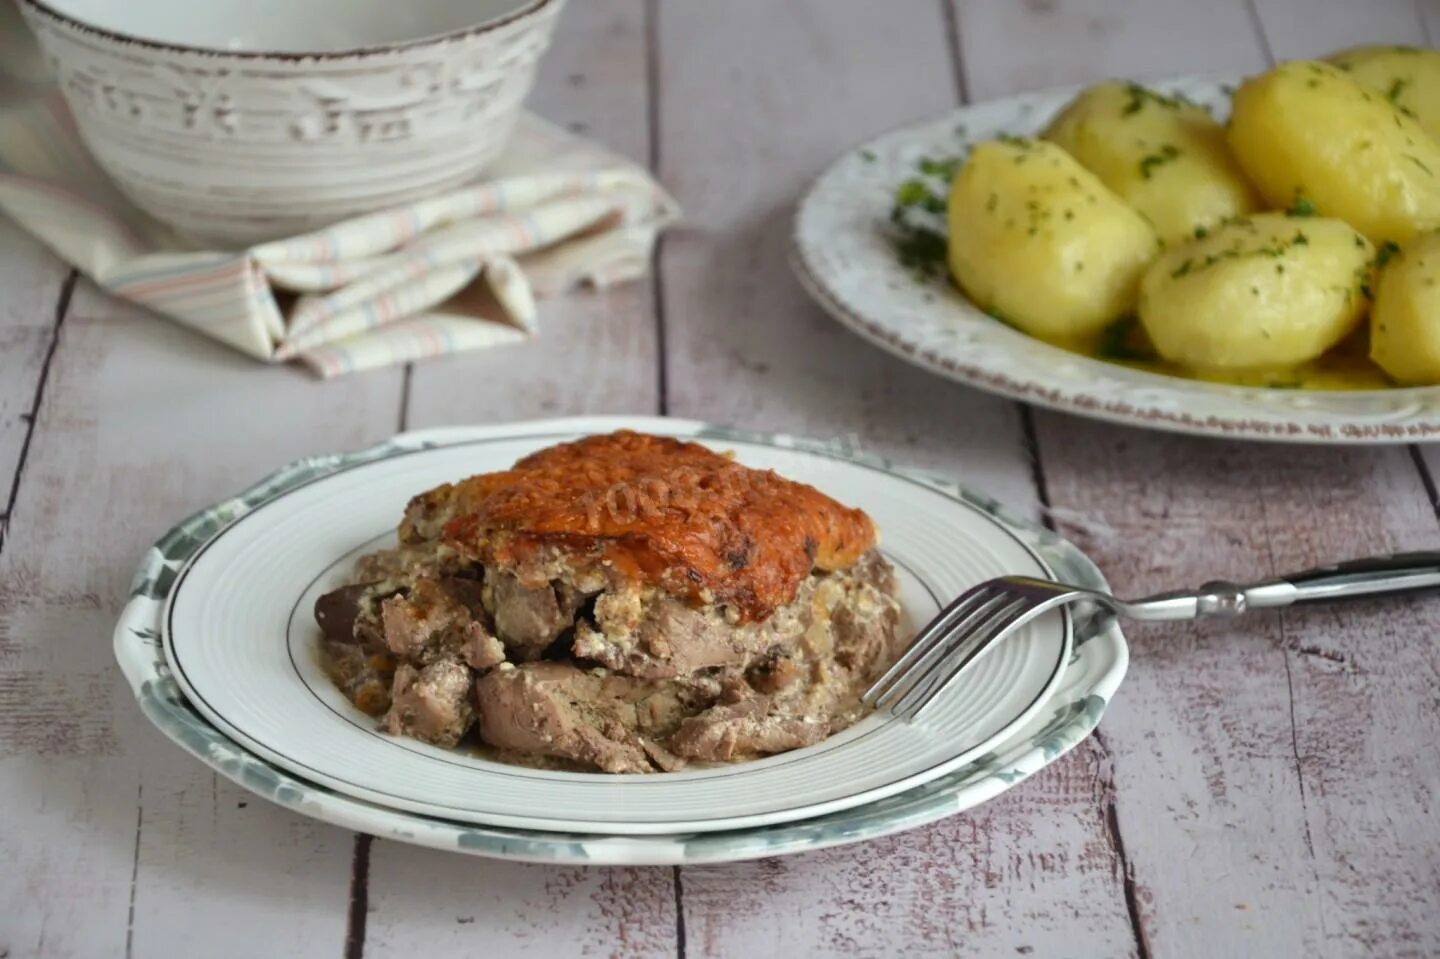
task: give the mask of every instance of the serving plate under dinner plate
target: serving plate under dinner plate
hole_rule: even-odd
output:
[[[1089,733],[1124,670],[1124,642],[1112,624],[1075,630],[1055,618],[994,653],[918,727],[875,716],[815,747],[751,763],[675,774],[622,777],[519,769],[382,735],[329,687],[314,665],[308,603],[362,551],[385,541],[403,503],[416,489],[470,472],[502,467],[529,450],[589,432],[625,427],[685,435],[736,451],[743,463],[772,467],[870,510],[886,533],[885,547],[900,568],[909,615],[923,620],[941,597],[1007,569],[1103,584],[1093,566],[1054,534],[999,517],[993,505],[940,480],[899,473],[883,463],[826,446],[666,420],[604,419],[408,434],[371,451],[296,464],[250,491],[187,520],[151,550],[116,634],[117,654],[147,714],[173,739],[236,781],[286,805],[354,828],[485,854],[549,860],[690,861],[736,858],[832,844],[907,827],[979,801],[1039,768]]]
[[[918,366],[981,389],[1066,412],[1148,428],[1213,436],[1299,442],[1374,444],[1440,439],[1440,387],[1355,391],[1319,391],[1231,386],[1167,376],[1093,359],[1046,344],[988,317],[945,280],[919,281],[899,261],[886,232],[896,187],[915,175],[918,159],[956,155],[968,144],[1004,133],[1020,135],[1038,132],[1082,87],[1021,95],[966,107],[940,118],[890,132],[845,154],[819,177],[800,202],[794,226],[792,258],[801,282],[837,320],[872,342]],[[1148,84],[1209,106],[1218,118],[1229,112],[1225,79],[1184,78]]]

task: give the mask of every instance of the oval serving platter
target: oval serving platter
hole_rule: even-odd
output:
[[[221,532],[243,530],[242,516],[263,515],[267,506],[326,478],[370,465],[482,440],[513,441],[516,436],[547,432],[539,446],[567,435],[625,427],[688,435],[738,450],[744,459],[767,452],[783,461],[785,450],[842,467],[860,465],[871,472],[895,474],[888,464],[831,447],[783,438],[732,433],[689,423],[661,420],[604,419],[409,434],[370,451],[297,463],[238,497],[196,515],[171,532],[146,556],[132,600],[116,630],[116,652],[146,714],[175,741],[225,775],[265,797],[318,818],[419,843],[480,854],[538,861],[672,862],[717,861],[824,847],[908,828],[982,801],[1038,770],[1084,737],[1094,726],[1125,670],[1124,640],[1111,622],[1085,625],[1068,668],[1046,681],[1039,703],[1004,735],[992,736],[981,755],[967,755],[924,786],[897,789],[889,798],[869,801],[806,822],[726,830],[702,836],[669,823],[664,834],[622,837],[589,814],[572,830],[557,832],[548,820],[543,830],[464,824],[358,798],[307,777],[291,775],[259,750],[228,735],[183,697],[159,653],[163,615],[185,588],[181,577]],[[1071,580],[1103,587],[1103,578],[1074,548],[1049,532],[1000,516],[998,508],[943,479],[906,474],[907,479],[993,520],[1008,531],[1035,562]],[[571,775],[579,778],[617,783],[616,777]],[[619,778],[644,782],[676,778],[672,776]],[[920,577],[908,577],[910,595],[923,583]]]
[[[954,155],[970,143],[1004,134],[1034,134],[1083,87],[1078,86],[1017,96],[961,108],[943,117],[887,133],[848,152],[821,174],[798,204],[792,240],[792,263],[802,284],[833,317],[869,341],[915,365],[982,390],[1069,413],[1151,429],[1210,436],[1310,443],[1387,444],[1432,440],[1440,436],[1440,387],[1329,391],[1241,387],[1166,376],[1076,354],[1025,335],[984,314],[946,280],[919,281],[899,261],[886,230],[896,187],[914,174],[920,158]],[[1180,94],[1224,116],[1228,110],[1227,87],[1240,79],[1181,78],[1148,83],[1162,92]]]

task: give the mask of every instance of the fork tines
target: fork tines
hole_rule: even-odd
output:
[[[878,709],[889,708],[897,716],[911,722],[931,703],[942,690],[995,641],[1019,624],[1036,605],[1031,598],[1007,589],[1004,583],[992,581],[980,584],[964,593],[948,606],[918,634],[908,649],[863,695],[861,701]]]

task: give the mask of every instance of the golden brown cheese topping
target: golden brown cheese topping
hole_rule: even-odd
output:
[[[734,608],[741,620],[764,620],[778,607],[789,603],[812,570],[846,569],[876,542],[875,526],[864,512],[843,506],[809,486],[784,479],[773,472],[747,468],[698,444],[622,430],[551,447],[519,460],[513,468],[438,487],[412,501],[400,531],[402,542],[427,538],[433,526],[454,549],[488,565],[516,568],[543,556],[559,556],[575,564],[604,564],[628,581],[655,586],[696,604],[716,602]]]

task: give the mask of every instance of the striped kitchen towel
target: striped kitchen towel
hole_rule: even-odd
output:
[[[523,340],[536,330],[535,299],[579,285],[603,286],[645,275],[657,234],[678,217],[677,205],[643,169],[533,116],[523,116],[505,153],[481,183],[423,201],[350,219],[321,230],[236,251],[201,250],[136,209],[111,185],[83,147],[63,101],[53,89],[12,79],[0,92],[0,209],[102,287],[266,362],[300,361],[323,377]]]

